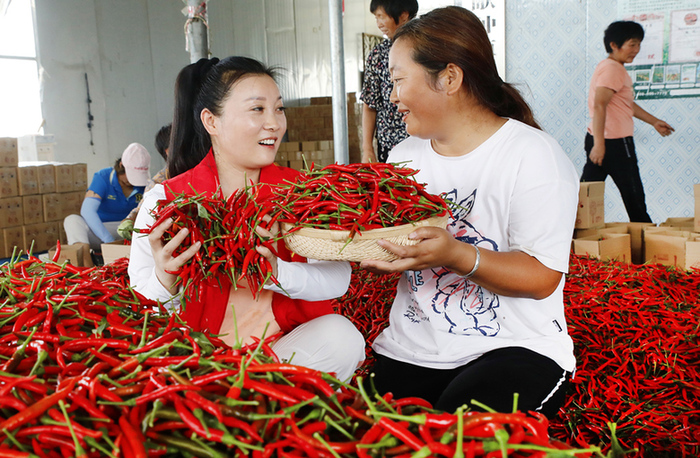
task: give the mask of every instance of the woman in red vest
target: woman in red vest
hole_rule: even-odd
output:
[[[171,310],[178,310],[185,321],[194,329],[225,335],[223,339],[232,345],[249,342],[251,336],[261,337],[281,331],[285,334],[273,344],[273,349],[281,359],[327,372],[335,372],[341,380],[348,379],[364,358],[364,338],[347,318],[333,313],[329,300],[344,295],[350,282],[351,266],[346,262],[310,261],[288,252],[281,241],[278,245],[278,257],[262,246],[257,250],[270,261],[281,288],[269,282],[255,298],[244,283],[234,289],[223,275],[218,281],[206,286],[197,300],[189,299],[181,310],[176,275],[168,273],[177,270],[200,249],[199,242],[173,258],[173,254],[188,233],[184,228],[167,244],[162,243],[161,236],[172,222],[167,221],[152,230],[148,237],[134,237],[129,264],[129,274],[132,286],[147,297],[164,302]],[[256,60],[236,56],[223,59],[203,59],[184,68],[177,77],[175,111],[168,162],[168,180],[147,193],[135,223],[135,228],[148,228],[155,222],[150,212],[159,200],[168,199],[183,193],[219,193],[228,197],[251,182],[275,184],[295,177],[299,172],[273,163],[287,126],[283,102],[272,71]]]

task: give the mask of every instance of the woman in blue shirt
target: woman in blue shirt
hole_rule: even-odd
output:
[[[140,201],[149,178],[150,155],[143,145],[136,143],[132,143],[125,150],[121,158],[116,161],[114,167],[106,168],[96,172],[83,201],[80,215],[73,214],[66,217],[64,223],[68,244],[81,243],[89,243],[92,251],[101,252],[101,243],[109,243],[123,238],[117,232],[118,225]]]

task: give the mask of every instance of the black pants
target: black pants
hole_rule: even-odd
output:
[[[601,167],[590,161],[590,153],[593,146],[593,136],[588,132],[585,139],[585,150],[588,157],[582,173],[581,182],[604,181],[609,174],[619,189],[629,218],[631,222],[653,222],[647,212],[643,186],[640,175],[633,137],[605,140],[605,155]]]
[[[552,360],[530,350],[519,347],[509,347],[488,352],[467,365],[450,370],[432,369],[397,361],[381,355],[376,355],[376,361],[372,370],[375,389],[381,395],[391,391],[395,398],[412,397],[419,397],[431,402],[436,409],[453,413],[461,405],[467,405],[473,410],[481,410],[470,403],[473,398],[488,407],[500,412],[512,412],[514,394],[518,393],[517,409],[524,412],[531,411],[538,411],[550,418],[554,417],[563,403],[569,383],[570,374],[562,369]]]

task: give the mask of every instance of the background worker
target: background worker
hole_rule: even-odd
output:
[[[402,116],[397,112],[396,106],[390,101],[390,96],[393,86],[388,66],[389,53],[394,35],[398,27],[415,17],[418,11],[418,4],[416,0],[372,0],[370,4],[370,11],[375,16],[378,28],[387,37],[371,51],[365,64],[364,81],[360,99],[364,102],[362,116],[362,162],[386,162],[389,151],[408,136]],[[377,152],[374,148],[375,133],[377,140]]]
[[[668,123],[651,115],[634,102],[634,92],[631,78],[623,65],[632,63],[639,51],[644,35],[644,31],[641,25],[632,21],[618,21],[609,25],[604,34],[604,44],[609,56],[598,64],[591,79],[588,100],[589,113],[591,120],[586,134],[584,147],[588,157],[581,176],[581,182],[604,181],[610,175],[620,191],[622,199],[631,222],[652,222],[646,207],[644,191],[639,169],[633,137],[634,129],[634,117],[651,125],[664,137],[670,135],[674,130]]]
[[[144,146],[138,143],[132,143],[124,151],[121,158],[116,161],[113,167],[105,168],[95,173],[81,207],[80,215],[75,214],[67,216],[64,220],[64,226],[68,244],[81,243],[89,243],[91,249],[95,252],[101,252],[101,244],[111,242],[122,239],[117,230],[120,223],[138,204],[142,200],[144,189],[149,179],[150,155]]]

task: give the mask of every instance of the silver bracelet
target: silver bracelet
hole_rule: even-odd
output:
[[[470,272],[463,276],[465,278],[469,278],[473,276],[479,268],[481,255],[478,246],[474,245],[473,246],[476,251],[476,257],[475,262],[473,268]]]

